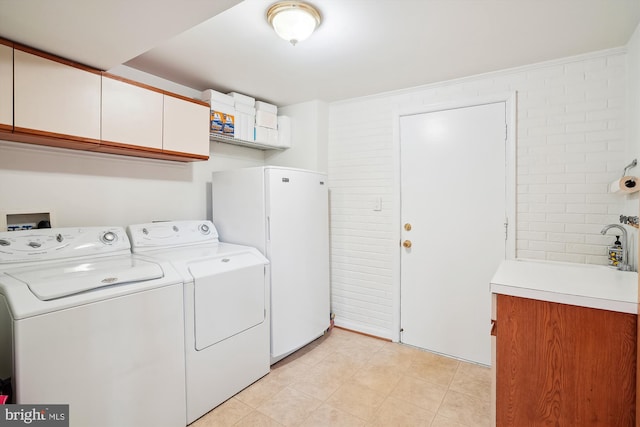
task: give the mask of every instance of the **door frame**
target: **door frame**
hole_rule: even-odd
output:
[[[517,99],[517,92],[513,91],[442,103],[397,106],[394,113],[393,122],[393,161],[394,165],[393,178],[393,188],[394,186],[392,220],[395,225],[393,235],[393,241],[398,242],[397,248],[394,252],[392,265],[393,269],[392,304],[393,312],[391,338],[393,342],[400,342],[401,314],[401,175],[400,136],[400,117],[403,116],[435,112],[505,102],[507,131],[505,145],[506,173],[505,191],[506,215],[508,219],[507,232],[507,239],[505,247],[505,259],[515,259],[516,255],[516,155],[517,117],[516,113]]]

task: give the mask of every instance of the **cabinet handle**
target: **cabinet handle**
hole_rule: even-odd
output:
[[[490,332],[491,336],[497,336],[497,324],[496,320],[491,319],[491,330]]]

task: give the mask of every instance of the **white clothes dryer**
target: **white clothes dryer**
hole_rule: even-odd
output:
[[[162,262],[171,262],[184,279],[187,423],[192,422],[268,373],[270,369],[269,286],[268,260],[254,248],[219,242],[216,227],[209,221],[174,221],[166,222],[130,225],[127,230],[129,234],[134,254]]]
[[[184,332],[182,280],[171,266],[136,258],[131,254],[129,240],[123,227],[86,227],[41,229],[0,233],[0,330],[0,376],[11,375],[15,404],[69,404],[69,426],[131,427],[156,426],[176,427],[185,425],[184,348]]]

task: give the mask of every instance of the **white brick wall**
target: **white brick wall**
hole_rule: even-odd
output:
[[[618,222],[618,217],[623,211],[625,197],[608,193],[608,184],[621,176],[622,168],[632,159],[626,158],[625,123],[626,54],[618,52],[522,72],[533,85],[522,84],[518,89],[518,220],[517,257],[586,263],[606,264],[606,246],[613,238],[598,233],[604,224]],[[555,231],[543,231],[547,225],[555,225]]]
[[[428,105],[517,91],[517,257],[598,264],[606,264],[606,247],[614,237],[599,235],[604,224],[617,223],[619,214],[634,215],[638,213],[625,211],[625,196],[608,193],[609,183],[620,177],[624,166],[630,162],[625,123],[627,117],[626,88],[626,52],[620,49],[496,73],[404,91],[339,102],[330,105],[329,132],[329,176],[331,192],[332,308],[336,315],[337,324],[386,337],[393,338],[395,272],[393,259],[399,249],[394,212],[394,115],[401,107],[418,103]],[[382,197],[382,211],[373,211],[370,205],[376,197]]]
[[[627,99],[627,139],[630,143],[627,146],[627,158],[640,158],[640,120],[637,119],[640,117],[640,78],[636,77],[640,75],[640,24],[636,29],[627,46],[628,51],[627,58],[627,74],[628,78]],[[633,216],[633,212],[637,212],[639,203],[638,192],[632,197],[627,197],[626,207],[626,211]],[[633,242],[637,252],[637,245],[638,239],[634,237]],[[632,171],[635,175],[640,175],[640,170]]]

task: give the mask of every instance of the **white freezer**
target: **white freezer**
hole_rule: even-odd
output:
[[[330,305],[329,286],[329,240],[328,217],[328,192],[326,174],[305,170],[269,166],[217,172],[213,173],[212,186],[213,220],[217,227],[222,241],[256,247],[268,258],[271,264],[271,357],[274,362],[321,336],[329,326]]]

